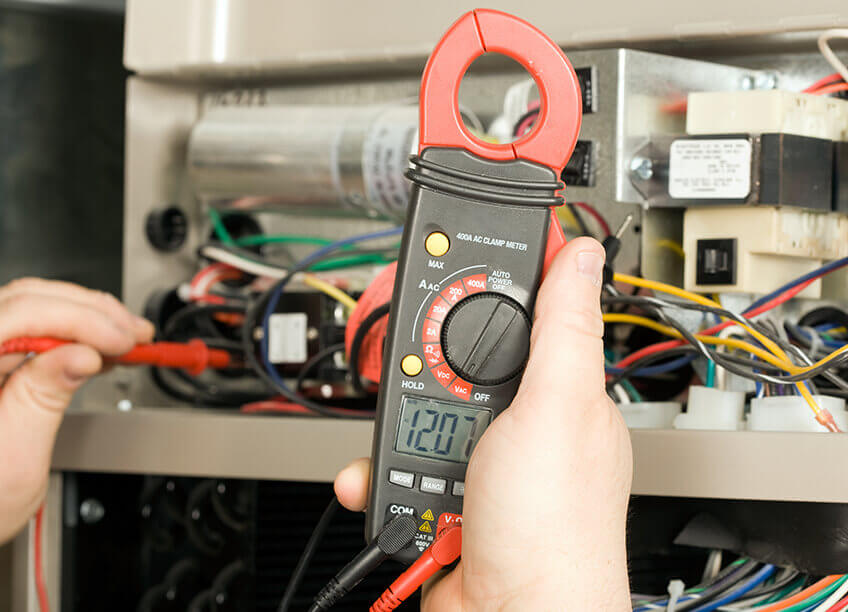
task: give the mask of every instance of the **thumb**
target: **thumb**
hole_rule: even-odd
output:
[[[605,255],[602,245],[590,238],[577,238],[566,245],[555,258],[539,291],[536,304],[529,359],[519,391],[522,401],[515,404],[536,412],[547,408],[563,414],[563,399],[576,406],[590,406],[593,402],[604,398],[603,324],[600,306],[600,295]]]
[[[48,469],[54,439],[64,411],[69,404],[75,391],[91,376],[100,370],[102,363],[99,353],[90,347],[77,344],[73,344],[57,348],[35,357],[25,363],[11,375],[0,394],[0,449],[5,449],[11,454],[4,458],[5,451],[0,450],[0,460],[8,461],[5,465],[20,467],[16,472],[26,481],[36,474],[46,475]]]

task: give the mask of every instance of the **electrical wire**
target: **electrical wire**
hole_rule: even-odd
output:
[[[817,42],[819,50],[824,57],[843,79],[848,83],[848,67],[838,58],[829,45],[830,40],[836,38],[848,38],[848,28],[840,28],[836,29],[830,29],[823,32],[819,35]]]
[[[327,530],[340,506],[339,502],[334,496],[326,507],[308,540],[287,584],[281,600],[276,612],[287,612],[309,566]]]
[[[34,523],[34,534],[33,538],[34,556],[34,573],[36,590],[40,612],[49,612],[49,601],[45,578],[43,552],[43,524],[45,509],[45,504],[42,504],[36,513]]]
[[[738,586],[728,591],[727,593],[710,603],[694,608],[692,612],[712,612],[724,605],[730,603],[739,599],[769,578],[775,572],[775,566],[767,563],[747,580]]]
[[[345,245],[395,236],[403,231],[399,227],[343,239],[319,249],[293,266],[288,275],[282,278],[261,297],[250,305],[246,314],[242,334],[242,340],[247,361],[260,377],[287,400],[304,406],[323,416],[337,417],[344,416],[355,418],[372,418],[373,412],[369,411],[354,415],[308,400],[291,390],[270,361],[268,355],[269,331],[269,322],[276,309],[286,286],[293,275],[307,268],[311,264],[323,257],[334,252]],[[254,324],[262,311],[262,330],[258,359],[253,344]]]
[[[361,394],[366,394],[367,390],[362,382],[361,376],[359,370],[359,360],[362,344],[368,333],[378,321],[389,313],[390,303],[387,302],[375,308],[365,317],[357,328],[351,343],[349,359],[349,368],[351,379],[351,383],[355,390]]]
[[[814,92],[817,95],[825,95],[835,93],[845,92],[848,91],[848,83],[836,83],[831,85],[824,87]]]
[[[820,580],[790,597],[764,607],[756,608],[757,612],[776,612],[785,610],[794,604],[800,603],[813,596],[814,596],[833,584],[843,576],[840,575],[830,575]]]
[[[848,580],[844,579],[843,580],[839,587],[835,590],[820,604],[812,612],[825,612],[833,606],[848,594]]]
[[[605,237],[613,235],[611,227],[605,218],[596,208],[585,202],[577,201],[579,202],[572,202],[573,206],[579,208],[592,216],[601,228]]]
[[[202,255],[254,275],[277,279],[286,278],[289,274],[286,269],[242,257],[216,246],[207,245],[201,248]],[[322,292],[343,304],[346,308],[353,309],[356,305],[356,301],[344,292],[336,287],[311,274],[303,273],[299,276],[303,283],[317,290]]]
[[[584,236],[594,236],[588,227],[585,221],[573,202],[566,202],[566,207],[577,224],[580,234]]]
[[[328,346],[320,350],[304,363],[299,372],[295,384],[295,390],[300,391],[307,376],[315,367],[328,358],[333,356],[339,352],[344,352],[346,345],[342,342]]]
[[[829,75],[817,81],[803,90],[802,93],[815,93],[819,89],[825,86],[841,82],[843,82],[842,76],[838,72]]]

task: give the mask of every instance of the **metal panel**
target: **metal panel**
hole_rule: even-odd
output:
[[[370,454],[373,422],[313,418],[245,416],[154,410],[138,410],[127,413],[68,413],[59,433],[52,466],[55,470],[160,474],[332,482],[338,470],[354,458]],[[822,433],[791,433],[646,430],[631,430],[635,464],[633,494],[686,497],[831,502],[848,503],[848,471],[832,469],[826,478],[811,478],[823,465],[838,466],[848,451],[847,437]],[[786,448],[792,447],[792,461],[787,461]]]
[[[222,76],[353,70],[361,72],[382,64],[383,68],[419,67],[445,29],[466,10],[478,7],[473,1],[431,0],[423,11],[421,4],[391,2],[387,0],[361,0],[354,4],[340,4],[331,0],[295,3],[260,0],[174,2],[170,0],[129,0],[127,8],[126,66],[140,73]],[[712,39],[724,42],[735,36],[828,28],[848,23],[843,0],[812,0],[807,2],[754,0],[717,0],[710,4],[653,0],[638,3],[615,0],[575,3],[546,0],[497,0],[488,6],[514,13],[539,26],[558,43],[568,48],[607,45],[625,42],[631,46],[635,41]]]

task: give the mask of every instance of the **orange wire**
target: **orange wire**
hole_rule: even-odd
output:
[[[843,576],[840,574],[827,576],[791,597],[761,608],[757,608],[757,612],[774,612],[785,609],[792,605],[800,602],[828,587]]]
[[[41,612],[49,612],[49,603],[44,574],[42,548],[42,540],[43,516],[45,507],[43,504],[37,512],[35,517],[34,540],[34,570],[36,587],[39,605]]]
[[[842,76],[838,73],[834,73],[817,81],[802,91],[804,93],[812,93],[822,87],[838,82],[842,82]]]
[[[821,95],[846,91],[848,91],[848,83],[844,82],[841,82],[830,85],[821,88],[812,92],[815,95]]]

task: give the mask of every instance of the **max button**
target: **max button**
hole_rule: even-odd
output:
[[[425,240],[425,249],[430,256],[440,257],[447,253],[450,247],[450,241],[446,234],[437,231],[429,234]]]

